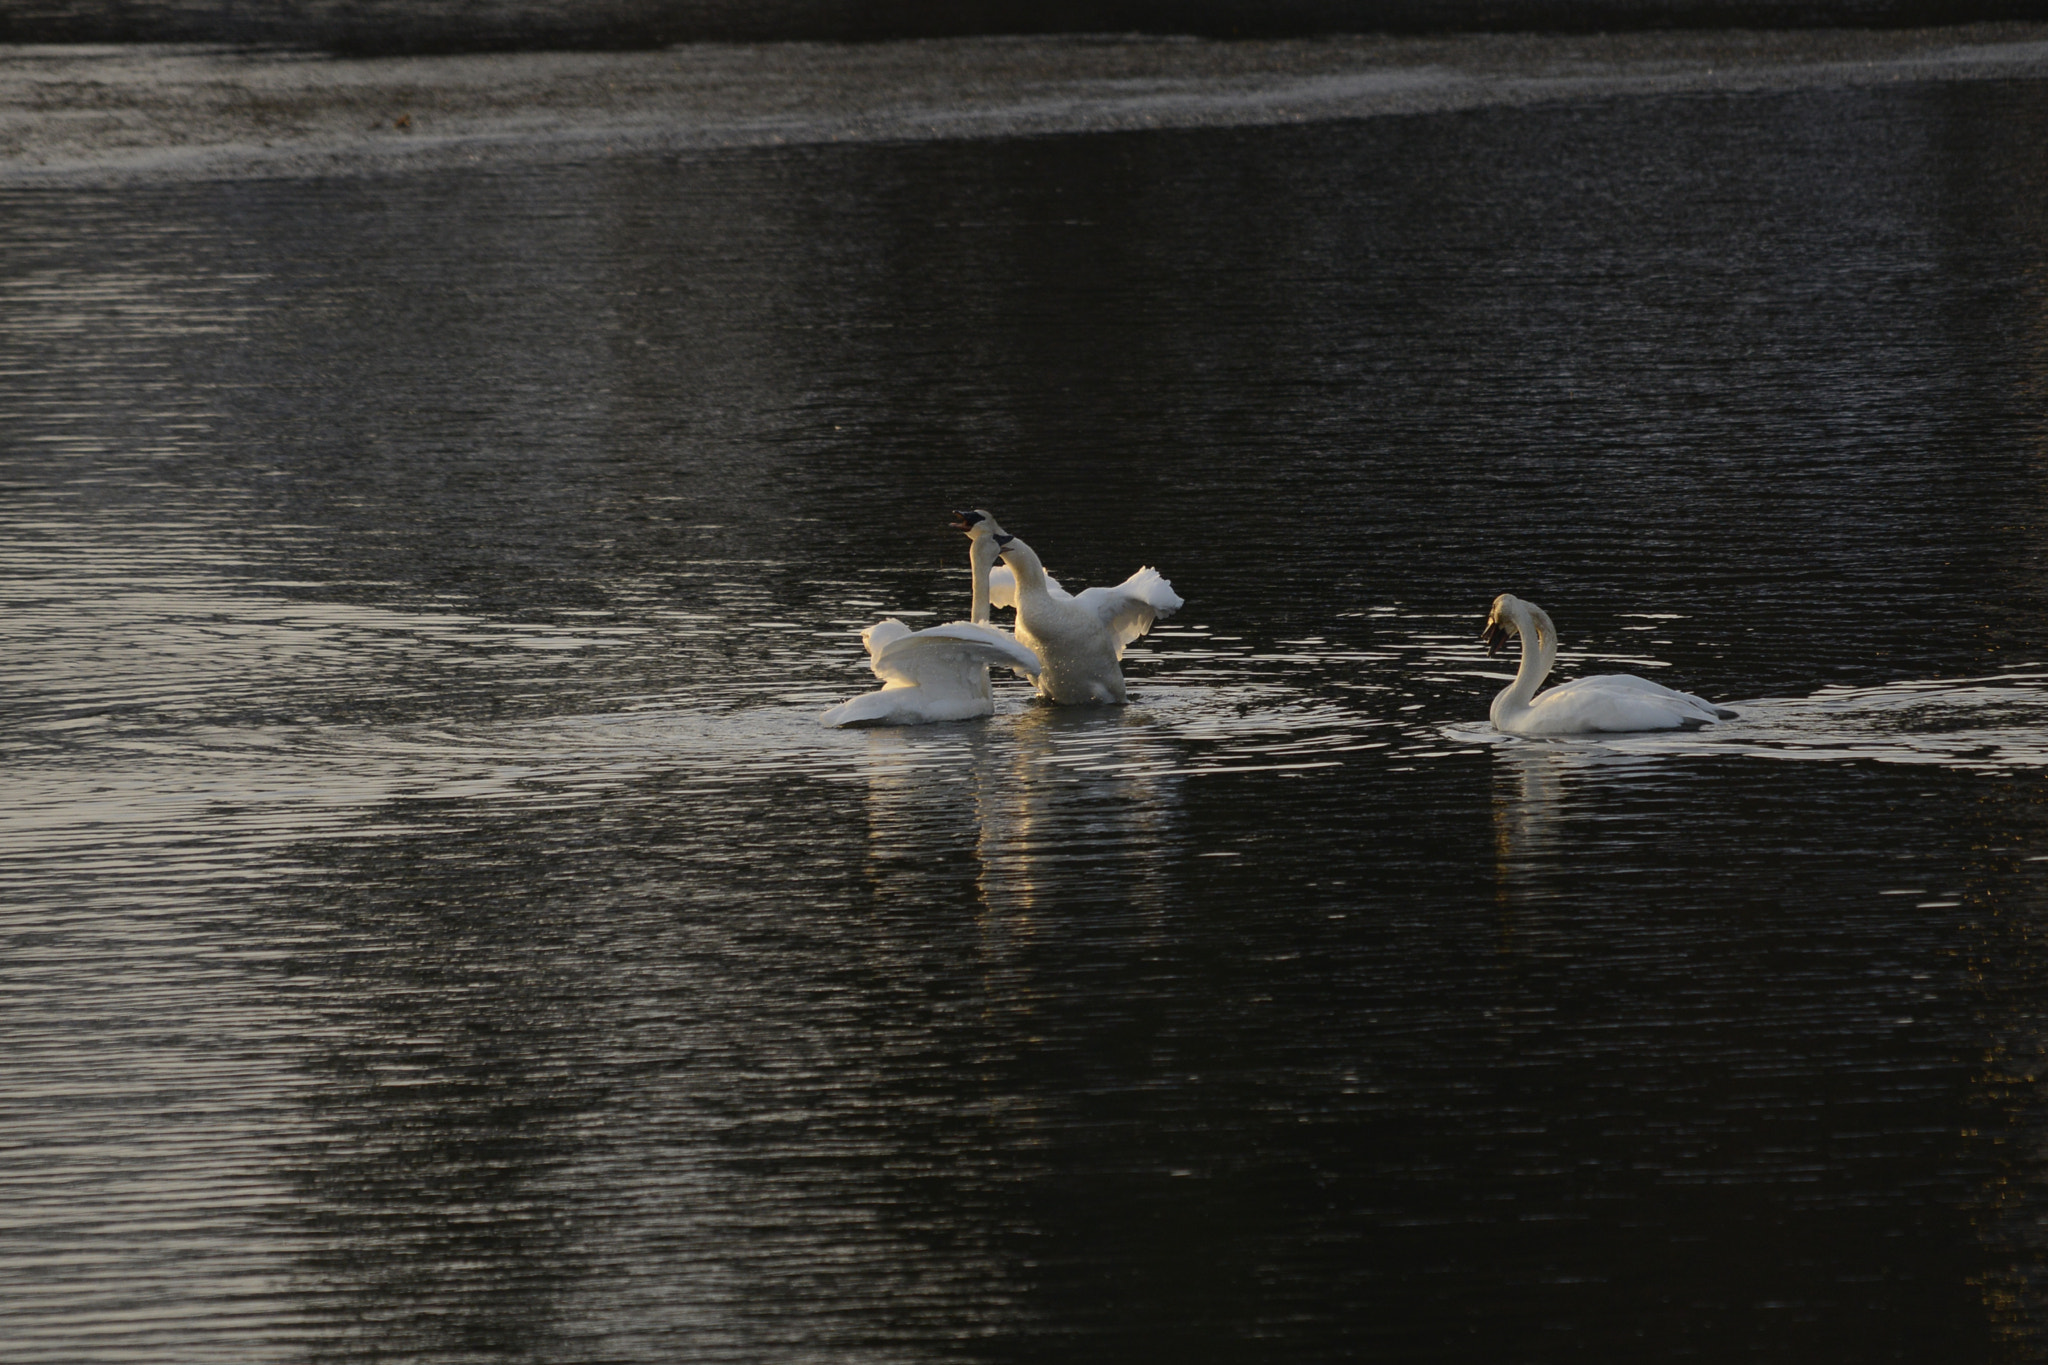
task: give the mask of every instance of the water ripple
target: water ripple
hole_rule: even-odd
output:
[[[1978,678],[1905,680],[1875,687],[1831,687],[1802,698],[1764,698],[1726,702],[1739,718],[1692,732],[1667,732],[1546,739],[1502,735],[1481,722],[1444,727],[1445,738],[1461,744],[1536,745],[1598,761],[1631,756],[1701,757],[1730,755],[1805,762],[1871,762],[1930,765],[1994,776],[2048,768],[2048,673],[2028,669]]]

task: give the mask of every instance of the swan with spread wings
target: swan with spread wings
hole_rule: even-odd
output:
[[[1119,663],[1128,645],[1185,604],[1156,568],[1144,567],[1120,584],[1071,594],[1046,572],[1036,552],[1021,538],[1002,532],[986,509],[957,513],[954,525],[972,538],[971,559],[975,567],[975,612],[986,612],[985,604],[1016,608],[1016,640],[1035,654],[1040,666],[1036,679],[1039,696],[1059,704],[1123,704],[1128,694]],[[1002,569],[988,563],[994,556],[1003,560]]]

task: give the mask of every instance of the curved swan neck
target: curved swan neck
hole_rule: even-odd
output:
[[[1027,544],[1013,537],[1002,550],[1002,557],[1015,574],[1020,598],[1025,595],[1039,595],[1046,592],[1046,576],[1041,561]]]
[[[1557,638],[1554,624],[1546,612],[1532,604],[1517,599],[1508,604],[1507,613],[1516,626],[1521,639],[1521,658],[1515,681],[1497,696],[1493,708],[1496,719],[1504,712],[1511,713],[1525,709],[1554,665],[1557,651]]]
[[[989,624],[991,620],[991,573],[1001,549],[992,534],[977,532],[972,539],[970,553],[973,576],[973,595],[971,621],[978,624]]]

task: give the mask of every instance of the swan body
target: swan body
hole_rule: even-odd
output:
[[[992,604],[1016,607],[1016,640],[1034,654],[1040,666],[1036,678],[1039,695],[1059,704],[1123,704],[1128,698],[1119,663],[1127,645],[1184,604],[1169,582],[1153,568],[1143,568],[1116,587],[1090,588],[1077,596],[1069,593],[1046,573],[1036,553],[1023,541],[1000,531],[986,512],[960,513],[955,525],[975,538],[977,551],[987,537],[1008,569],[1007,584],[991,568],[986,596]],[[977,566],[976,609],[981,610],[984,593]]]
[[[1029,676],[1039,673],[1039,661],[1032,652],[1005,633],[982,623],[958,622],[915,631],[892,617],[862,631],[862,640],[870,656],[870,666],[885,686],[830,708],[819,717],[825,725],[907,725],[960,720],[991,714],[995,708],[986,670],[990,664],[1009,666]]]
[[[1503,733],[1543,736],[1698,728],[1716,721],[1735,718],[1737,714],[1693,694],[1680,692],[1631,674],[1601,675],[1575,680],[1538,695],[1536,691],[1556,663],[1557,633],[1551,618],[1540,607],[1504,593],[1493,604],[1482,638],[1491,653],[1501,652],[1511,634],[1521,636],[1521,661],[1515,681],[1496,696],[1489,711],[1492,724]]]

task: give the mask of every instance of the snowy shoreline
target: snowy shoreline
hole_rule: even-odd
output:
[[[1615,97],[2048,77],[2048,24],[1985,24],[1943,29],[1668,32],[1585,36],[1487,34],[1428,38],[1371,37],[1242,42],[1140,37],[966,38],[846,45],[809,43],[695,44],[648,52],[552,52],[351,59],[272,50],[171,46],[0,46],[0,184],[111,185],[136,181],[395,173],[471,165],[582,162],[614,155],[787,144],[995,137],[1150,128],[1247,126]]]

